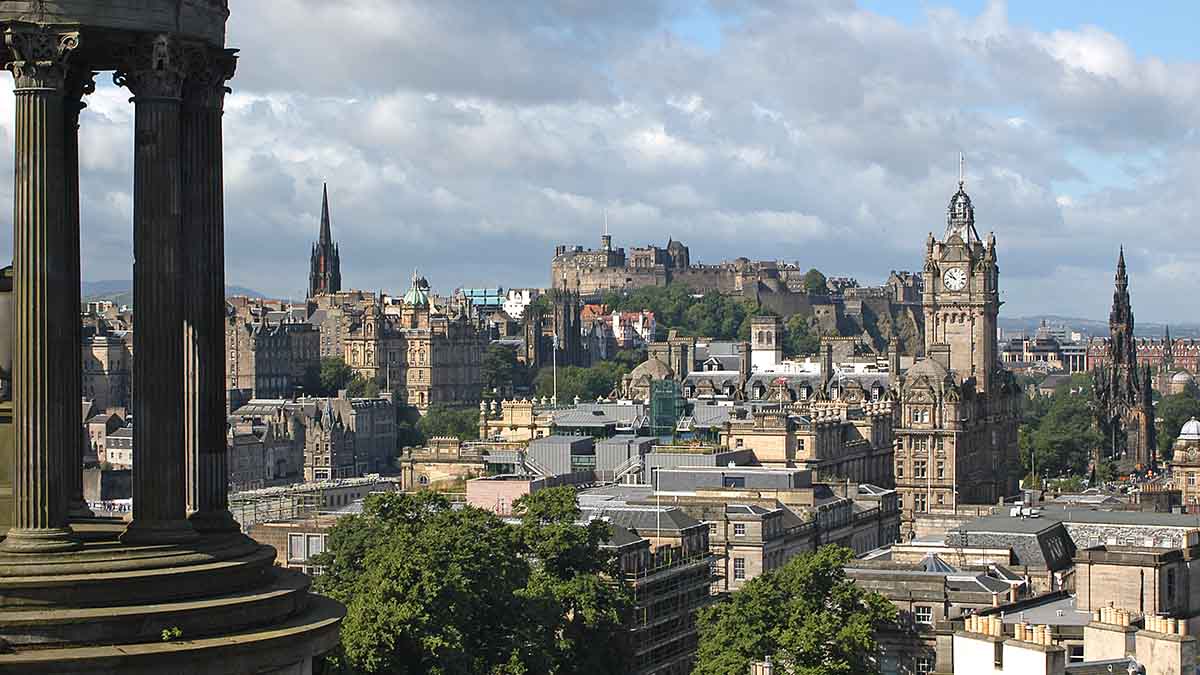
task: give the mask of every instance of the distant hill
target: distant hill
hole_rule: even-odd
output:
[[[84,281],[81,285],[81,298],[86,301],[95,301],[106,300],[118,304],[133,304],[132,280],[102,280],[100,281]],[[245,287],[230,285],[226,285],[226,296],[239,295],[257,298],[265,297],[262,293]]]
[[[1025,317],[999,317],[998,322],[999,328],[1006,333],[1022,331],[1031,335],[1043,321],[1052,326],[1065,326],[1093,337],[1103,337],[1109,334],[1108,320],[1097,320],[1057,315],[1036,315]],[[1161,323],[1135,322],[1135,334],[1140,337],[1162,337],[1166,326]],[[1172,337],[1200,337],[1200,325],[1193,323],[1172,324],[1170,326]]]

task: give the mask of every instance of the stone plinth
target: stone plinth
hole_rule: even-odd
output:
[[[78,551],[41,555],[0,553],[0,642],[10,653],[0,653],[0,673],[216,673],[310,672],[312,659],[334,647],[344,607],[309,592],[310,578],[298,572],[274,566],[276,551],[237,533],[205,535],[188,544],[130,545],[120,543],[121,521],[98,519],[78,525],[78,535],[86,543]],[[163,630],[178,631],[178,636],[165,641]]]

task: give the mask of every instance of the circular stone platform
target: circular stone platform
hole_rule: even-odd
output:
[[[337,645],[339,623],[346,610],[339,604],[309,593],[310,580],[305,574],[274,566],[275,550],[238,533],[203,536],[191,544],[135,546],[118,542],[123,522],[99,520],[76,526],[85,544],[79,551],[40,555],[0,553],[0,673],[113,673],[310,672],[313,659]]]

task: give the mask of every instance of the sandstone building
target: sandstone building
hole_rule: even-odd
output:
[[[381,297],[345,320],[342,337],[346,363],[357,373],[378,383],[382,389],[395,391],[397,403],[411,406],[424,414],[431,405],[474,406],[479,403],[483,385],[481,367],[487,339],[468,315],[440,309],[431,302],[428,281],[414,273],[411,286],[399,303],[388,303]]]
[[[994,235],[983,242],[976,231],[974,208],[961,183],[949,202],[945,237],[939,241],[928,235],[924,268],[925,356],[893,383],[893,394],[899,402],[896,424],[895,484],[901,500],[907,534],[911,535],[912,522],[923,514],[956,512],[960,504],[991,504],[1016,493],[1020,471],[1017,440],[1022,394],[1012,375],[999,364],[996,327],[999,304],[999,272]]]
[[[302,386],[308,370],[319,367],[320,355],[320,335],[318,329],[306,322],[289,318],[282,312],[266,312],[260,303],[251,302],[247,304],[227,304],[227,313],[225,325],[226,385],[230,402],[235,406],[254,398],[285,398],[295,395]]]

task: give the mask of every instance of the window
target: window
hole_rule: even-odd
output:
[[[927,462],[924,460],[914,460],[914,477],[919,478],[927,478]]]
[[[944,493],[939,492],[936,496],[936,503],[940,506],[945,504],[945,497]]]
[[[1081,644],[1076,644],[1074,645],[1069,645],[1069,652],[1068,663],[1080,663],[1084,662],[1084,646]]]
[[[895,474],[897,479],[904,479],[904,467],[903,463],[896,463],[896,470]]]
[[[914,619],[917,624],[932,625],[933,623],[933,613],[932,606],[927,606],[919,605],[914,607]]]
[[[744,440],[741,438],[737,438],[735,441],[735,448],[743,448],[744,446]]]
[[[927,512],[927,495],[924,493],[914,494],[914,512]]]
[[[324,535],[316,534],[310,534],[307,536],[308,544],[307,557],[310,558],[323,552],[324,546]]]
[[[288,557],[289,561],[302,561],[305,559],[304,550],[305,546],[304,535],[300,534],[289,534],[289,550]]]
[[[940,480],[945,478],[945,462],[939,460],[936,465],[936,478]]]
[[[717,531],[717,525],[715,522],[711,522],[707,525],[709,525],[709,529],[710,535],[715,535]]]
[[[915,672],[919,675],[926,675],[933,672],[933,659],[928,656],[918,656],[915,661]]]
[[[744,523],[734,523],[734,536],[745,536],[746,530]]]
[[[745,558],[734,558],[733,564],[734,574],[734,580],[745,580]]]
[[[723,486],[726,488],[740,489],[745,487],[745,476],[725,476],[723,480]]]

